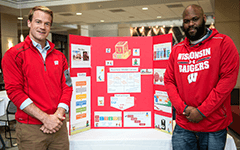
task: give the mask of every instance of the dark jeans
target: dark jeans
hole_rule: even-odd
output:
[[[182,128],[176,124],[175,128],[173,132],[172,141],[173,150],[224,150],[225,145],[227,136],[227,131],[226,129],[215,132],[193,132]]]

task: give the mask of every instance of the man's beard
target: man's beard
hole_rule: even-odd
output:
[[[184,31],[184,32],[186,36],[186,37],[192,41],[195,41],[201,38],[202,36],[203,38],[205,27],[205,21],[204,18],[201,25],[197,27],[193,27],[193,26],[187,28],[186,31],[183,27]],[[189,31],[192,27],[193,28],[197,30],[195,34],[196,35],[191,35],[190,36]]]

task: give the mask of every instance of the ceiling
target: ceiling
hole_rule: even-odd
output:
[[[50,8],[54,13],[54,23],[52,28],[61,30],[65,30],[71,28],[77,28],[77,25],[84,25],[107,24],[113,23],[115,24],[130,23],[151,22],[171,20],[182,20],[182,13],[185,7],[191,4],[197,4],[201,6],[204,10],[206,15],[213,18],[214,16],[214,0],[152,0],[0,0],[0,12],[17,16],[20,16],[20,11],[22,12],[24,20],[23,21],[23,29],[27,29],[26,23],[27,21],[27,15],[30,9],[31,8],[38,5],[44,5]],[[143,7],[147,7],[149,10],[142,10]],[[82,15],[76,15],[76,13],[82,13]],[[104,23],[99,21],[104,20]]]

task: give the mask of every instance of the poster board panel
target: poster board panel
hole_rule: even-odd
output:
[[[118,111],[122,111],[121,115],[122,119],[121,125],[124,125],[124,112],[128,111],[129,112],[153,112],[153,101],[150,100],[153,99],[153,95],[148,93],[153,93],[152,86],[152,68],[153,64],[152,59],[152,37],[94,37],[91,39],[92,47],[92,87],[96,87],[92,91],[92,114],[98,111],[109,111],[113,112]],[[146,128],[154,128],[153,115],[149,115],[149,118],[151,118],[151,123]],[[141,128],[141,126],[133,126],[122,126],[119,128]],[[92,116],[92,124],[96,124],[94,121],[94,116]],[[98,126],[94,126],[91,128],[105,128]],[[114,127],[107,127],[110,128],[116,128]],[[101,79],[104,78],[104,81]]]
[[[172,34],[167,34],[165,35],[157,36],[153,37],[153,90],[154,100],[153,98],[154,104],[154,120],[155,128],[162,131],[166,133],[172,134],[172,105],[169,98],[165,88],[164,80],[164,76],[166,69],[168,61],[172,48]]]

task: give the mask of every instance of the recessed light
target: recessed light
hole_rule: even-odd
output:
[[[161,16],[157,16],[157,18],[161,18]]]
[[[82,13],[76,13],[76,15],[82,15]]]
[[[163,28],[165,28],[165,25],[163,25]]]
[[[147,7],[143,7],[142,10],[148,10],[148,8]]]
[[[23,17],[18,17],[18,20],[23,20]]]
[[[104,22],[104,20],[100,20],[100,22]]]

